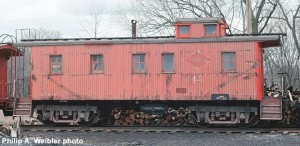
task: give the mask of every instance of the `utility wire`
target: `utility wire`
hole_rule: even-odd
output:
[[[75,15],[65,16],[53,17],[37,18],[22,19],[18,20],[12,20],[4,21],[0,21],[0,23],[9,23],[18,22],[27,21],[42,20],[57,19],[72,17],[87,16],[92,14],[82,14],[80,15]],[[103,14],[110,14],[118,12],[123,12],[130,11],[132,10],[119,10],[117,11],[105,11],[100,13]]]

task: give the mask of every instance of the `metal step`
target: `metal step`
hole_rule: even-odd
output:
[[[13,113],[13,116],[19,116],[26,117],[30,116],[31,112],[31,102],[29,98],[16,98],[15,101]]]
[[[264,105],[264,107],[282,107],[279,105]]]
[[[31,104],[17,104],[15,108],[18,109],[29,109],[30,111],[31,107]]]
[[[266,120],[281,120],[282,118],[282,100],[281,98],[265,97],[263,99],[262,97],[260,108],[260,115],[261,119]]]
[[[19,109],[15,109],[14,112],[13,116],[22,116],[27,117],[28,116],[29,118],[31,111],[32,110],[25,110]]]
[[[281,112],[268,111],[263,111],[262,114],[281,114]]]
[[[25,98],[23,97],[21,98],[17,98],[15,99],[19,102],[17,103],[31,103],[31,100],[29,98]]]

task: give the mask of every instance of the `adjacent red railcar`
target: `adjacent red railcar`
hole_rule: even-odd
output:
[[[8,65],[8,61],[11,57],[15,56],[19,56],[20,54],[14,46],[10,44],[0,44],[0,109],[4,110],[4,114],[6,114],[6,110],[9,108],[12,108],[11,102],[10,102],[12,97],[14,96],[14,85],[12,81],[14,81],[16,78],[15,71],[13,70],[15,67],[16,63],[17,62],[12,59]],[[8,91],[10,88],[11,93],[9,95]],[[8,67],[10,68],[8,71]],[[10,83],[9,81],[10,79]]]
[[[278,46],[280,41],[278,36],[226,36],[226,24],[224,20],[219,18],[202,18],[198,19],[180,19],[175,23],[176,33],[175,38],[112,39],[55,41],[31,41],[18,44],[20,46],[31,46],[31,98],[35,107],[44,121],[50,121],[56,123],[70,123],[87,122],[95,113],[99,118],[101,112],[110,110],[115,107],[126,108],[140,108],[145,112],[154,111],[164,112],[167,107],[188,107],[191,114],[197,123],[224,124],[250,123],[252,118],[258,116],[259,107],[263,94],[263,60],[262,56],[263,48],[268,47]]]

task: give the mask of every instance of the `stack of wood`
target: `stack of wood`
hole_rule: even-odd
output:
[[[300,113],[299,107],[300,101],[300,92],[297,88],[296,90],[291,86],[285,90],[285,93],[283,97],[285,99],[283,100],[284,106],[283,117],[281,122],[286,125],[295,124],[295,122],[300,122],[300,117],[299,119]],[[264,90],[265,96],[273,97],[275,98],[280,96],[282,92],[280,91],[280,87],[277,85],[276,85],[269,87],[270,88],[265,87],[265,92]]]
[[[291,86],[286,89],[290,91],[290,95],[292,96],[293,100],[299,100],[300,96],[300,91],[298,89],[294,90],[293,86]],[[286,94],[286,96],[289,96],[289,94]],[[288,98],[290,97],[285,97]]]
[[[280,89],[281,88],[277,85],[276,85],[269,87],[265,87],[264,90],[264,95],[270,97],[275,97],[275,98],[280,96],[282,92]],[[291,97],[292,95],[293,100],[299,100],[300,98],[300,92],[298,89],[294,90],[292,86],[291,86],[287,88],[286,91],[284,98],[290,98],[289,95],[288,91],[290,91]]]
[[[114,109],[112,113],[112,114],[114,117],[115,121],[114,125],[116,126],[120,126],[137,125],[150,125],[152,124],[151,119],[158,116],[151,114],[146,114],[143,112],[139,112],[135,110],[131,109],[123,110],[123,111],[120,109]]]
[[[295,98],[299,100],[300,98],[300,91],[297,91],[297,90],[292,93],[292,94],[294,97]]]
[[[163,124],[161,125],[184,125],[188,123],[188,111],[187,107],[186,109],[181,107],[177,110],[173,108],[168,108],[167,113],[165,116],[164,121],[163,119]]]
[[[294,116],[293,110],[289,109],[288,109],[283,112],[283,116],[282,123],[289,125],[291,124],[292,119]]]
[[[270,87],[265,87],[264,90],[264,95],[270,97],[275,97],[276,98],[280,96],[281,94],[280,87],[278,85],[274,85]]]
[[[128,109],[124,110],[117,108],[116,108],[112,110],[112,114],[115,120],[114,125],[117,126],[146,125],[184,125],[187,123],[188,115],[187,117],[188,109],[182,108],[180,108],[176,110],[172,108],[168,108],[168,109],[167,113],[163,115],[151,114],[146,113],[137,111],[132,109]]]
[[[136,120],[135,118],[137,113],[132,110],[128,110],[122,111],[121,109],[115,108],[114,110],[113,108],[112,114],[114,117],[115,121],[114,125],[117,126],[123,125],[124,126],[130,125],[134,125]]]

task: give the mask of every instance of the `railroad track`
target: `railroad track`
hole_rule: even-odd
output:
[[[215,133],[242,134],[277,134],[275,133],[283,134],[287,134],[300,135],[300,129],[292,128],[248,128],[244,129],[238,128],[220,128],[216,127],[210,128],[186,127],[134,127],[130,126],[126,127],[122,126],[123,127],[115,127],[117,126],[111,127],[107,126],[103,127],[55,127],[35,126],[21,126],[21,133],[22,131],[43,132],[119,132],[117,133],[126,132],[136,132],[167,133]]]

